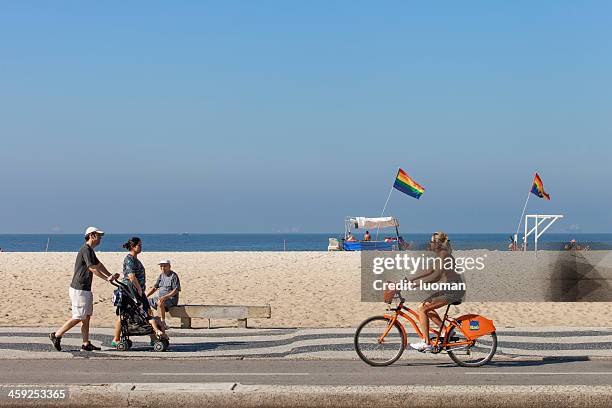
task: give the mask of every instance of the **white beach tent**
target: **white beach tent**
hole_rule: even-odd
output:
[[[350,219],[351,224],[357,229],[372,229],[376,228],[399,227],[399,221],[393,217],[378,217],[374,218],[360,217],[354,217]]]

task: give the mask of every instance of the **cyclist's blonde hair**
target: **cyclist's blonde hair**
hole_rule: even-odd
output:
[[[435,232],[432,234],[432,238],[431,241],[437,243],[446,243],[448,240],[448,236],[446,233],[442,232]]]
[[[448,238],[448,234],[444,233],[446,232],[434,232],[432,235],[431,241],[434,245],[437,250],[445,250],[452,251],[450,244],[450,240]]]

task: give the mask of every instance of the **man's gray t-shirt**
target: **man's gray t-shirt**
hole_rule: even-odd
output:
[[[70,286],[74,289],[79,290],[91,291],[93,274],[89,269],[90,266],[94,266],[100,263],[93,249],[86,243],[81,248],[76,259],[73,278]]]
[[[170,271],[167,275],[162,272],[155,283],[154,287],[159,289],[159,297],[163,296],[171,292],[176,288],[179,293],[181,289],[179,277],[174,271]],[[178,300],[178,293],[170,299],[174,300],[174,299]]]

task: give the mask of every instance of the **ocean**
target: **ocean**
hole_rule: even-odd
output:
[[[329,237],[341,237],[342,233],[324,233],[258,234],[246,233],[244,234],[137,234],[143,241],[143,250],[161,252],[189,252],[246,251],[326,251]],[[83,236],[79,234],[0,234],[0,248],[6,252],[70,252],[77,251],[83,243]],[[539,241],[539,249],[550,250],[561,250],[566,242],[573,238],[581,245],[588,245],[593,249],[612,250],[612,233],[578,233],[574,234],[562,233],[551,233],[542,235]],[[454,249],[474,249],[507,250],[510,233],[502,234],[480,233],[450,233],[449,237]],[[122,245],[133,234],[106,234],[96,251],[113,252],[124,251]],[[413,249],[423,249],[428,241],[430,234],[416,234],[402,234],[405,240],[412,243]]]

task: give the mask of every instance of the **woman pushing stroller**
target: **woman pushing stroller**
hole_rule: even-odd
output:
[[[128,286],[130,290],[141,306],[142,310],[147,317],[147,321],[151,326],[156,336],[159,338],[165,337],[164,330],[152,315],[146,293],[146,273],[143,265],[137,257],[142,251],[142,240],[137,237],[132,237],[122,246],[130,252],[126,256],[123,263],[123,283]],[[121,320],[121,316],[118,316],[114,329],[114,338],[111,344],[114,348],[120,344],[122,327]]]

